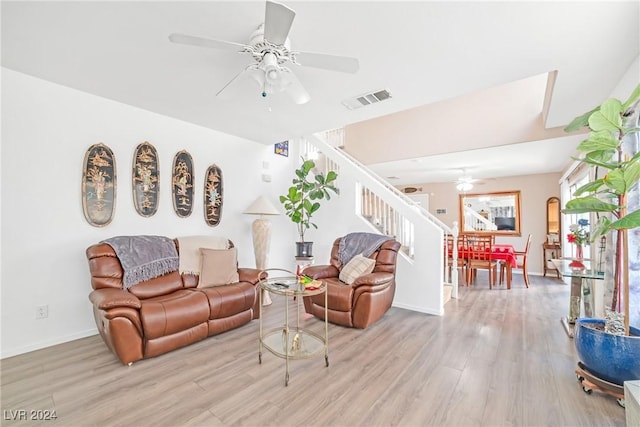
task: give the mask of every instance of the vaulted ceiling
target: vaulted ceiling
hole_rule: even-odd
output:
[[[359,72],[351,74],[295,65],[290,66],[312,98],[306,105],[296,105],[281,93],[261,98],[259,86],[248,83],[229,99],[216,98],[215,93],[251,62],[250,57],[231,52],[169,43],[168,34],[181,33],[245,43],[264,18],[264,1],[200,1],[64,2],[2,1],[2,65],[10,69],[93,94],[192,123],[267,144],[417,108],[558,70],[543,127],[564,126],[575,116],[587,111],[607,97],[639,54],[639,5],[638,1],[472,2],[413,1],[409,2],[351,2],[289,1],[285,3],[297,13],[290,32],[291,49],[356,57],[360,60]],[[392,99],[356,110],[346,109],[340,101],[377,89],[389,89]],[[488,108],[474,114],[491,112]]]

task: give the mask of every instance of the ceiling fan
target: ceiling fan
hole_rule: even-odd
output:
[[[174,33],[169,36],[169,40],[174,43],[233,51],[251,55],[255,63],[251,64],[241,71],[223,87],[215,96],[219,96],[247,78],[255,80],[260,85],[262,98],[278,92],[286,92],[296,104],[304,104],[310,100],[309,94],[292,71],[284,65],[288,63],[348,73],[356,73],[359,68],[359,62],[357,58],[339,56],[317,53],[292,51],[290,47],[289,32],[296,13],[285,5],[271,1],[266,1],[265,16],[264,22],[252,33],[247,44]]]
[[[465,192],[470,191],[473,187],[475,182],[479,180],[473,178],[466,173],[466,169],[462,169],[462,175],[456,181],[456,189],[461,192]]]

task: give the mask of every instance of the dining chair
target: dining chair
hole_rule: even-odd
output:
[[[527,288],[529,287],[529,281],[527,267],[527,262],[528,254],[531,244],[532,239],[532,235],[529,233],[525,247],[524,251],[514,251],[515,256],[517,265],[511,269],[522,269],[524,281]],[[500,268],[500,283],[502,283],[504,275],[505,265],[503,261]]]
[[[493,236],[468,236],[466,240],[467,244],[466,257],[467,255],[466,282],[469,287],[472,280],[476,277],[478,269],[484,269],[488,270],[489,276],[489,288],[491,289],[495,285],[497,273],[497,261],[492,258],[493,250]]]

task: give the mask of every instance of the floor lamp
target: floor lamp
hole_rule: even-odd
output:
[[[257,269],[262,270],[266,269],[267,267],[271,233],[271,223],[268,218],[264,218],[265,215],[279,215],[280,213],[269,201],[266,197],[260,195],[244,212],[244,214],[255,215],[261,216],[252,222],[252,229],[254,252]],[[269,293],[263,290],[262,299],[263,305],[268,305],[272,303]]]

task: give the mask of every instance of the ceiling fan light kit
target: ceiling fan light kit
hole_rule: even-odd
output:
[[[472,176],[467,174],[467,168],[462,168],[461,170],[462,174],[456,182],[456,189],[460,192],[467,192],[473,189],[474,185],[472,184],[478,180],[472,178]]]
[[[288,35],[295,17],[295,11],[282,4],[267,0],[265,10],[265,21],[251,34],[249,44],[245,44],[173,33],[169,36],[169,40],[174,43],[232,51],[250,54],[256,63],[249,65],[226,84],[215,96],[220,96],[226,91],[231,91],[236,85],[250,77],[257,82],[260,87],[262,97],[282,92],[286,92],[296,104],[304,104],[310,100],[310,96],[293,72],[283,65],[287,63],[348,73],[356,73],[359,68],[359,61],[355,58],[308,52],[291,52]]]
[[[456,189],[461,192],[465,192],[469,191],[473,188],[473,184],[469,182],[460,182],[456,185]]]

